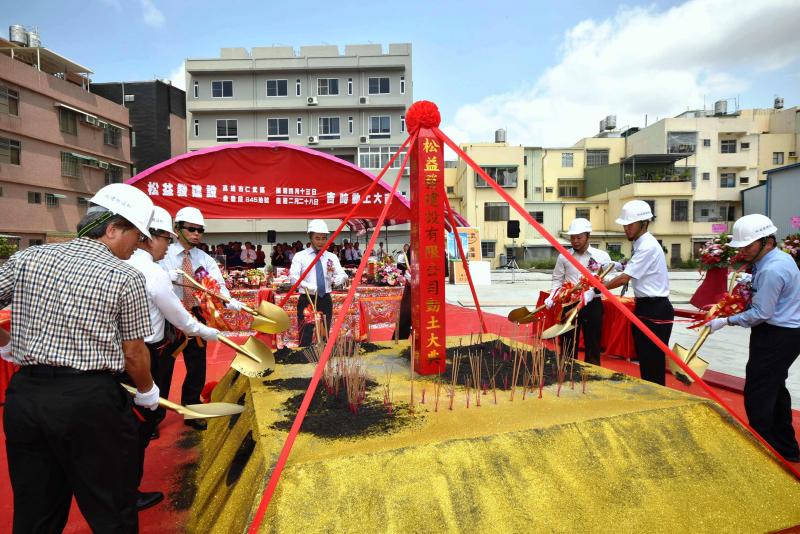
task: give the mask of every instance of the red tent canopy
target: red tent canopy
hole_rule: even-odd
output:
[[[186,205],[197,207],[207,218],[288,219],[311,219],[316,218],[343,219],[375,180],[375,176],[344,160],[308,148],[277,142],[262,142],[223,145],[185,154],[171,159],[134,176],[127,182],[148,194],[156,204],[163,207],[173,214]],[[390,195],[391,187],[382,180],[356,212],[349,224],[352,229],[362,231],[373,226]],[[409,200],[396,193],[385,224],[390,225],[408,222],[410,215]],[[457,216],[458,224],[469,225],[462,217]]]

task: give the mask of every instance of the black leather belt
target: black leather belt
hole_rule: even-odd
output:
[[[71,376],[108,374],[109,375],[114,374],[109,370],[94,370],[84,371],[70,367],[60,366],[54,366],[38,364],[32,365],[22,366],[18,372],[23,375],[27,376],[43,378],[53,378]]]

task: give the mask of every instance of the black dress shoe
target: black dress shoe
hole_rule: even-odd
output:
[[[138,492],[136,504],[137,511],[141,511],[151,507],[157,504],[163,500],[164,496],[163,492]]]
[[[206,430],[207,426],[207,422],[203,419],[190,419],[184,421],[184,424],[193,428],[198,431],[202,431]]]
[[[153,430],[153,431],[150,437],[151,440],[155,440],[159,439],[160,435],[158,427],[156,426]]]

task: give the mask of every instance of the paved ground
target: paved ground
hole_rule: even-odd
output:
[[[491,286],[478,286],[477,291],[481,307],[489,312],[505,316],[512,309],[523,305],[530,306],[535,305],[540,290],[549,290],[551,278],[549,272],[505,271],[493,271]],[[709,337],[701,350],[703,358],[710,362],[709,369],[738,377],[744,377],[748,353],[749,330],[737,327],[727,327]],[[670,299],[676,308],[694,309],[688,302],[698,285],[699,277],[698,272],[676,271],[670,273],[671,288]],[[474,306],[468,285],[447,285],[446,298],[448,302],[468,307]],[[792,394],[793,408],[800,409],[800,358],[790,370],[787,386]],[[691,346],[697,338],[695,333],[679,323],[674,325],[670,344],[677,342],[687,347]],[[632,297],[632,290],[627,294]]]

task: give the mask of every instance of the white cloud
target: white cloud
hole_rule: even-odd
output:
[[[179,66],[172,70],[167,77],[167,79],[171,80],[172,85],[182,90],[186,91],[185,80],[185,63],[182,62]]]
[[[800,16],[800,3],[795,0],[765,0],[757,2],[731,2],[727,0],[691,0],[683,4],[660,12],[653,8],[621,8],[614,17],[602,21],[584,20],[565,32],[560,62],[518,90],[490,96],[459,108],[452,123],[442,129],[453,133],[457,142],[492,140],[495,128],[507,127],[509,143],[530,145],[569,146],[581,138],[598,132],[598,121],[609,114],[617,115],[617,125],[642,125],[646,113],[651,123],[657,117],[673,116],[689,107],[711,106],[714,100],[734,96],[748,88],[752,81],[735,73],[745,69],[754,75],[783,68],[800,58],[800,33],[796,30]]]
[[[143,18],[146,24],[155,28],[160,28],[165,23],[165,16],[156,6],[152,0],[140,0],[143,13]]]

